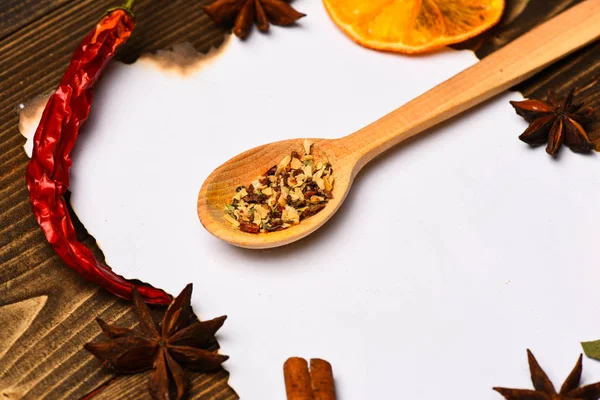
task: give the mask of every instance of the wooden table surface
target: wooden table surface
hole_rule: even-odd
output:
[[[135,325],[134,315],[128,303],[85,281],[63,264],[47,243],[32,214],[24,177],[28,159],[22,148],[25,141],[18,131],[18,104],[55,88],[76,46],[108,7],[119,4],[119,0],[0,0],[0,345],[0,399],[78,399],[99,388],[93,398],[150,399],[147,389],[147,374],[116,377],[81,346],[99,337],[100,330],[94,321],[97,316],[108,322],[130,327]],[[224,31],[209,20],[201,8],[211,0],[138,0],[136,7],[137,24],[134,34],[117,58],[132,63],[140,54],[188,41],[204,52],[222,42]],[[563,96],[572,86],[586,86],[579,95],[581,100],[600,110],[600,84],[594,85],[600,75],[600,42],[596,42],[543,71],[517,88],[526,96],[543,97],[550,86]],[[581,0],[507,0],[507,7],[502,22],[487,34],[457,47],[474,49],[479,57],[485,56],[531,28]],[[216,372],[190,374],[191,399],[237,399],[237,394],[227,384],[228,372],[221,370]],[[78,224],[79,236],[101,260],[102,255],[91,236]],[[591,137],[600,140],[600,121],[591,126]],[[506,132],[517,140],[518,132]]]

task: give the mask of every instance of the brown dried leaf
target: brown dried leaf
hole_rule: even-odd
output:
[[[257,233],[261,230],[260,229],[259,225],[252,223],[244,221],[240,221],[240,230],[250,233]]]
[[[275,174],[277,170],[277,165],[272,166],[267,172],[266,175],[269,176],[275,175]]]
[[[319,203],[321,204],[311,205],[305,209],[302,213],[300,217],[300,220],[302,220],[312,216],[316,214],[322,210],[326,207],[326,203]]]

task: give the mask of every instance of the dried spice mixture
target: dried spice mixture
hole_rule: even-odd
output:
[[[299,152],[293,151],[282,159],[280,163],[269,169],[264,176],[260,176],[249,185],[237,187],[237,191],[230,204],[225,207],[225,219],[234,226],[245,232],[251,233],[270,232],[285,229],[321,211],[333,197],[332,192],[334,181],[333,169],[325,154],[317,160],[311,153],[312,141],[304,140],[304,155],[300,156]]]

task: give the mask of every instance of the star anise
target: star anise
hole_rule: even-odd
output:
[[[554,157],[563,143],[574,151],[584,153],[591,151],[594,147],[582,125],[592,122],[594,112],[591,107],[584,107],[584,103],[574,103],[574,90],[573,88],[562,102],[557,101],[553,92],[549,92],[548,102],[531,99],[518,102],[512,101],[510,102],[518,114],[528,121],[531,125],[518,137],[523,141],[533,146],[538,146],[548,142],[546,152]]]
[[[242,39],[247,37],[254,21],[261,32],[266,32],[269,28],[269,23],[282,26],[287,26],[292,24],[297,20],[306,15],[297,11],[283,0],[217,0],[208,6],[204,7],[204,11],[209,15],[211,19],[218,23],[232,28],[235,35]]]
[[[153,319],[148,308],[137,291],[133,290],[134,309],[139,320],[139,331],[109,325],[100,319],[96,319],[103,332],[110,339],[86,344],[85,348],[99,358],[108,366],[122,373],[134,373],[152,369],[149,380],[150,392],[155,399],[183,399],[187,390],[187,380],[183,371],[184,367],[199,371],[218,368],[228,357],[206,349],[214,342],[214,334],[223,325],[226,315],[212,320],[200,322],[194,315],[190,303],[193,284],[188,284],[180,294],[170,305],[165,313],[161,326],[157,325]]]
[[[508,400],[596,400],[600,398],[600,382],[593,384],[579,387],[582,371],[582,356],[580,355],[576,365],[563,384],[558,394],[553,385],[534,357],[530,350],[527,350],[531,377],[535,390],[497,388],[493,388]]]

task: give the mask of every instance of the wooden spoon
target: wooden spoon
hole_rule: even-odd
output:
[[[301,151],[303,139],[293,139],[267,144],[247,151],[231,159],[212,172],[201,187],[198,200],[198,214],[201,222],[211,234],[234,245],[247,248],[258,249],[277,247],[296,241],[312,233],[322,225],[338,210],[349,191],[356,174],[371,160],[391,147],[500,93],[531,76],[550,64],[600,37],[600,0],[586,0],[517,39],[474,65],[364,128],[350,135],[337,139],[314,139],[313,152],[317,154],[325,152],[331,162],[336,179],[333,191],[334,197],[321,212],[287,229],[268,233],[253,234],[240,231],[224,219],[224,206],[230,202],[238,186],[255,180],[293,150]]]

